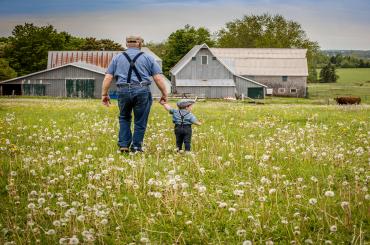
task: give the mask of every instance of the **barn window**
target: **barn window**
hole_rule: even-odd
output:
[[[288,80],[288,76],[282,76],[282,81],[284,81],[284,82]]]
[[[291,88],[290,91],[290,93],[297,93],[297,89],[295,88]]]
[[[216,60],[218,59],[214,56],[213,55],[212,60]]]
[[[195,61],[196,59],[196,57],[192,57],[192,61]]]
[[[201,64],[208,64],[208,55],[202,55],[201,58],[201,62],[202,60]]]
[[[285,93],[285,88],[278,88],[278,93]]]

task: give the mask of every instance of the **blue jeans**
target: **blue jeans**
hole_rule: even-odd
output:
[[[142,150],[142,145],[152,102],[152,97],[149,86],[145,86],[143,87],[124,87],[118,88],[117,94],[118,96],[118,104],[120,113],[119,116],[119,122],[120,126],[119,133],[118,146],[130,148],[135,151]],[[134,131],[133,136],[131,131],[132,111],[134,112]]]

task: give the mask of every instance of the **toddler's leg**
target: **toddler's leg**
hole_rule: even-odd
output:
[[[181,133],[181,128],[175,128],[176,144],[176,145],[178,149],[178,150],[182,150],[182,145],[184,140],[184,136],[182,132]]]
[[[191,127],[187,127],[186,129],[185,127],[184,141],[185,147],[185,151],[190,151],[191,149],[191,141],[192,133],[192,129]]]

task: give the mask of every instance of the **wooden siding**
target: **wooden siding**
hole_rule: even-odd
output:
[[[240,97],[243,93],[244,96],[247,96],[248,94],[248,88],[251,88],[262,87],[257,84],[253,83],[249,81],[236,76],[234,76],[234,80],[236,87],[237,93]]]
[[[213,60],[213,56],[209,50],[203,47],[196,55],[196,60],[190,60],[176,76],[176,79],[232,79],[233,75],[217,60]],[[208,55],[208,64],[201,65],[201,55]]]
[[[273,88],[273,95],[276,96],[299,97],[306,97],[307,78],[302,76],[288,76],[287,81],[283,81],[281,76],[255,76],[253,80],[260,83],[265,85],[269,88]],[[290,93],[290,89],[297,89],[297,93]],[[285,92],[279,92],[279,88],[285,88]]]
[[[62,97],[66,97],[66,85],[65,83],[66,79],[95,79],[94,90],[94,98],[100,98],[101,94],[102,82],[104,78],[104,74],[102,74],[80,68],[72,66],[66,66],[58,69],[50,70],[45,70],[45,72],[29,76],[29,77],[14,80],[6,83],[0,84],[0,86],[6,86],[6,84],[22,84],[22,80],[26,85],[29,80],[31,84],[40,84],[40,79],[45,86],[45,95],[48,96]],[[152,92],[153,96],[159,96],[162,94],[153,81],[150,87]],[[115,91],[117,90],[114,79],[110,88],[110,91]],[[170,89],[170,87],[166,89]]]
[[[194,87],[175,87],[177,88],[177,92],[178,94],[182,94],[184,93],[202,97],[204,96],[207,98],[220,98],[231,97],[235,97],[235,87],[204,87],[196,86],[198,87],[192,86]]]
[[[2,85],[11,84],[22,84],[22,81],[27,84],[29,80],[31,84],[39,84],[42,79],[42,83],[46,85],[45,96],[61,96],[65,97],[66,95],[65,80],[77,78],[81,79],[86,78],[93,79],[95,80],[94,89],[94,97],[99,98],[101,97],[101,91],[102,83],[104,75],[80,68],[72,66],[66,66],[61,68],[43,72],[38,74],[32,75],[28,77],[14,80],[6,83]]]

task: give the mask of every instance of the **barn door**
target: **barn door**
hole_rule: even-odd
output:
[[[67,97],[75,97],[86,98],[90,98],[94,97],[94,92],[95,80],[93,79],[67,79],[66,81],[66,85]]]
[[[260,99],[264,98],[263,88],[261,87],[255,87],[251,88],[248,88],[248,97],[255,99]]]

